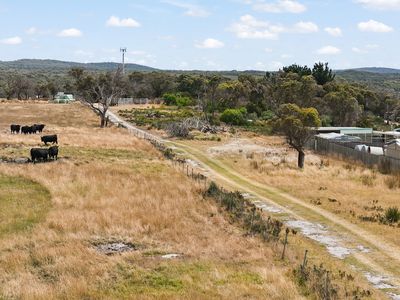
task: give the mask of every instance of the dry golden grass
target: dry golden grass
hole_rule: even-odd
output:
[[[400,188],[396,187],[400,184],[398,176],[380,174],[378,171],[364,167],[354,162],[342,160],[337,158],[317,155],[310,152],[306,156],[306,165],[304,170],[299,170],[296,165],[297,152],[285,147],[283,139],[276,137],[252,137],[247,135],[246,138],[260,146],[275,149],[282,153],[279,159],[271,162],[268,158],[270,154],[260,153],[247,154],[243,153],[233,153],[217,156],[217,158],[238,172],[255,181],[276,187],[305,201],[321,207],[347,219],[365,229],[376,234],[395,245],[400,246],[400,237],[399,228],[382,224],[378,222],[363,221],[361,217],[367,217],[380,213],[384,215],[384,209],[395,206],[400,207]],[[198,143],[195,145],[205,150],[209,147],[223,144],[225,143]]]
[[[213,204],[202,199],[198,188],[185,176],[172,168],[150,145],[127,134],[124,130],[115,128],[101,129],[96,128],[98,120],[88,109],[80,105],[24,104],[16,102],[11,104],[0,104],[0,156],[16,157],[28,155],[30,146],[39,145],[39,136],[10,135],[7,130],[10,123],[30,124],[46,123],[45,133],[58,133],[60,143],[60,161],[33,165],[0,164],[0,173],[9,177],[23,177],[37,182],[48,190],[51,196],[51,206],[44,219],[29,230],[0,237],[0,297],[22,299],[103,299],[139,298],[144,299],[165,298],[206,299],[212,298],[295,299],[302,298],[291,279],[290,267],[275,261],[273,250],[265,246],[256,238],[244,237],[242,231],[228,222]],[[94,250],[93,243],[102,240],[121,240],[140,245],[139,250],[119,255],[107,256]],[[169,261],[161,260],[159,253],[183,253],[183,258]]]

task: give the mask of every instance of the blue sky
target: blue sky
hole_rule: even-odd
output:
[[[127,61],[164,69],[242,70],[247,69],[274,70],[293,63],[312,65],[315,61],[328,61],[333,68],[338,69],[368,66],[376,66],[400,68],[399,52],[400,0],[187,0],[120,0],[116,1],[100,0],[0,0],[0,60],[13,60],[23,58],[44,58],[85,62],[120,61],[119,47],[123,46],[128,48]]]

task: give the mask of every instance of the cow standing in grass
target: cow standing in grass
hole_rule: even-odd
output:
[[[50,159],[57,160],[58,158],[58,148],[59,150],[58,146],[53,146],[48,149],[49,160]]]
[[[47,161],[49,156],[49,149],[39,148],[32,148],[30,152],[31,156],[31,159],[33,163],[37,163],[36,162],[41,160],[43,161]]]
[[[19,125],[12,124],[10,127],[12,135],[13,133],[18,134],[20,133],[20,129],[22,127]]]
[[[34,124],[33,126],[35,130],[35,132],[43,133],[42,132],[45,126],[45,124]]]
[[[26,134],[24,135],[29,134],[30,134],[31,128],[30,130],[30,126],[22,126],[21,129],[21,134]]]
[[[41,141],[47,145],[47,143],[58,144],[58,140],[57,135],[49,135],[47,136],[43,136],[41,137]]]

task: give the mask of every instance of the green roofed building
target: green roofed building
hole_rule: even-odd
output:
[[[57,103],[69,103],[75,101],[74,96],[71,94],[66,94],[63,92],[58,92],[55,96],[53,100],[50,102]]]

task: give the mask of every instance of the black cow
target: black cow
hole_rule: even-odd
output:
[[[30,130],[30,126],[22,126],[21,129],[21,133],[24,134],[29,134]]]
[[[53,146],[49,148],[48,151],[49,158],[52,159],[57,160],[58,158],[58,148],[59,150],[58,146]]]
[[[49,150],[44,148],[32,148],[30,152],[31,156],[31,159],[34,164],[37,161],[44,160],[42,161],[47,161],[48,159],[49,154]]]
[[[21,126],[19,125],[12,124],[10,127],[11,131],[11,133],[14,133],[19,134]]]
[[[43,124],[33,124],[33,126],[32,126],[35,131],[35,133],[38,132],[42,132],[44,128],[44,126],[47,126]]]
[[[35,125],[31,125],[33,126],[22,126],[21,129],[21,133],[26,134],[36,134],[36,132],[37,130]]]
[[[55,144],[54,143],[58,144],[58,142],[57,135],[50,135],[46,136],[42,136],[41,138],[41,141],[45,143],[46,146],[48,142],[49,143]]]

